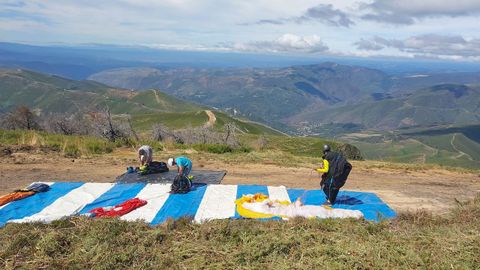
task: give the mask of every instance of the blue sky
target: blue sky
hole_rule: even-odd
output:
[[[358,56],[392,56],[444,59],[480,62],[480,0],[425,0],[421,1],[367,0],[318,1],[308,0],[144,0],[63,1],[57,0],[19,1],[1,0],[0,5],[0,41],[36,44],[80,44],[91,43],[146,46],[165,49],[203,51],[233,51],[297,55]]]

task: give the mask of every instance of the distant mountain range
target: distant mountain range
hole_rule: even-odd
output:
[[[155,93],[162,102],[156,102],[155,98],[152,91],[134,92],[127,90],[118,88],[110,87],[100,83],[92,81],[79,81],[67,79],[53,75],[43,74],[19,69],[15,70],[5,69],[0,69],[0,90],[2,94],[0,98],[0,106],[7,110],[18,105],[25,105],[36,109],[45,113],[69,113],[99,109],[109,106],[113,113],[149,113],[157,111],[180,112],[194,111],[205,109],[203,107],[186,102],[157,91]]]
[[[8,111],[20,105],[26,105],[40,114],[57,113],[86,113],[104,109],[108,106],[113,114],[122,115],[131,115],[135,126],[143,130],[148,130],[156,123],[161,123],[174,128],[204,125],[210,117],[207,112],[210,108],[184,101],[153,89],[147,91],[135,92],[124,89],[111,87],[94,81],[77,81],[56,76],[18,69],[0,69],[0,111]],[[279,132],[260,124],[232,118],[224,113],[212,111],[216,117],[215,128],[222,129],[224,124],[232,122],[236,124],[242,132],[260,134],[280,134]]]
[[[298,66],[286,68],[274,69],[172,69],[164,70],[139,68],[129,69],[119,69],[106,71],[93,75],[89,79],[116,86],[132,89],[146,89],[151,88],[160,89],[175,96],[222,109],[231,113],[270,123],[274,123],[281,119],[300,113],[307,107],[311,106],[325,108],[333,104],[356,99],[368,94],[381,91],[387,76],[378,71],[360,67],[350,68],[332,63],[322,65],[308,66]]]
[[[29,69],[37,72],[53,74],[72,79],[82,80],[95,73],[109,69],[125,67],[177,68],[181,67],[208,68],[238,68],[242,67],[271,68],[287,67],[294,65],[302,65],[315,64],[328,61],[346,65],[357,65],[377,69],[392,75],[405,75],[480,71],[480,64],[475,62],[458,62],[434,60],[381,58],[365,58],[314,56],[307,57],[266,54],[245,53],[172,50],[159,49],[142,46],[125,46],[102,44],[89,44],[73,45],[65,44],[43,45],[34,45],[14,43],[0,42],[0,67]]]
[[[322,58],[304,58],[292,56],[175,51],[161,50],[144,47],[103,45],[93,44],[78,46],[61,45],[49,46],[37,46],[0,42],[0,67],[27,69],[81,80],[73,81],[52,76],[48,77],[59,79],[52,85],[64,91],[59,93],[46,89],[45,82],[39,82],[40,92],[45,93],[36,100],[29,100],[31,86],[27,84],[20,94],[3,90],[1,108],[5,109],[19,102],[41,103],[40,109],[48,111],[67,111],[85,105],[90,107],[111,102],[112,109],[125,110],[120,104],[126,101],[129,113],[148,113],[147,108],[140,106],[130,106],[138,104],[137,99],[152,101],[152,88],[183,100],[212,107],[229,115],[251,119],[294,134],[335,136],[342,133],[370,129],[385,129],[444,124],[478,124],[478,112],[471,103],[478,102],[477,94],[480,83],[480,64],[417,60],[336,58],[318,65]],[[436,89],[469,89],[466,93],[458,98],[448,90],[430,91]],[[86,94],[80,94],[76,89],[88,89]],[[148,91],[138,95],[129,90]],[[22,86],[24,82],[18,81],[12,85]],[[8,85],[9,81],[3,77],[3,84]],[[85,81],[86,77],[99,83]],[[119,99],[120,91],[124,97]],[[125,98],[128,93],[132,98]]]
[[[303,124],[303,126],[313,125],[317,124],[319,129],[322,129],[321,123],[329,122],[346,124],[347,123],[356,124],[368,129],[393,129],[409,127],[416,127],[451,124],[467,124],[480,123],[480,86],[472,86],[448,84],[443,84],[422,89],[408,94],[404,94],[394,98],[390,96],[380,97],[374,101],[325,109],[298,114],[288,120],[290,124],[299,126]]]
[[[271,69],[192,69],[172,69],[128,68],[108,70],[92,75],[90,79],[110,85],[139,90],[152,88],[159,89],[178,97],[215,107],[235,115],[240,115],[279,127],[286,125],[302,134],[315,134],[327,124],[353,124],[362,129],[385,129],[426,125],[480,123],[480,112],[475,104],[480,104],[479,88],[474,85],[480,84],[480,73],[419,74],[404,76],[391,76],[378,70],[355,66],[350,66],[327,62],[322,64]]]

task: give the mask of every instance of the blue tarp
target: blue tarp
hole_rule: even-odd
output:
[[[129,199],[139,197],[149,202],[146,207],[135,210],[145,212],[145,221],[151,224],[159,224],[170,218],[175,219],[186,216],[199,217],[226,218],[241,218],[235,208],[234,201],[243,195],[259,193],[269,195],[269,187],[258,185],[214,185],[196,184],[191,192],[184,194],[170,194],[166,191],[162,194],[158,194],[157,198],[142,198],[142,194],[152,194],[147,190],[153,188],[157,185],[168,185],[166,184],[147,184],[143,183],[131,184],[115,184],[100,195],[84,194],[93,198],[87,204],[78,202],[78,193],[74,195],[70,192],[82,186],[85,183],[63,182],[58,182],[51,185],[51,189],[43,193],[39,193],[25,199],[9,203],[0,209],[0,226],[11,220],[21,221],[27,217],[28,221],[35,220],[42,221],[48,213],[60,213],[64,216],[86,213],[90,210],[98,207],[113,206]],[[373,193],[350,191],[340,191],[336,204],[332,207],[361,211],[366,219],[376,221],[395,217],[396,213],[377,196]],[[293,203],[300,196],[305,205],[322,205],[326,200],[322,190],[289,189],[282,187],[275,187],[278,192],[279,188]],[[227,197],[214,190],[227,190],[232,190]],[[61,208],[65,204],[69,204],[71,209],[78,209],[74,212]],[[142,212],[138,212],[136,216],[142,217]],[[88,188],[97,188],[96,183]],[[62,203],[53,204],[57,199]],[[47,208],[42,215],[37,214]]]

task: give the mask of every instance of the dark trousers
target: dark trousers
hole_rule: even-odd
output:
[[[341,187],[343,186],[343,184],[336,182],[335,179],[331,178],[326,181],[325,182],[323,186],[323,190],[326,196],[326,199],[332,204],[334,204],[337,196]]]

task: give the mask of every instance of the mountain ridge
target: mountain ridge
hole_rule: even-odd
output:
[[[21,69],[0,69],[0,90],[2,94],[0,98],[0,108],[4,111],[9,111],[20,105],[26,105],[40,114],[57,113],[86,113],[103,109],[108,107],[113,114],[129,114],[139,123],[159,123],[164,122],[177,128],[192,125],[202,125],[209,119],[205,111],[210,109],[206,106],[199,105],[176,98],[155,89],[139,92],[134,92],[129,90],[107,86],[93,81],[79,81],[67,79],[54,75],[49,75]],[[281,134],[271,128],[261,124],[244,122],[226,115],[220,112],[215,112],[223,120],[215,124],[215,128],[222,128],[221,123],[234,122],[241,127],[241,131],[248,133],[252,130],[259,133]],[[144,124],[136,125],[143,128],[152,128]]]
[[[234,115],[239,115],[275,126],[284,128],[285,124],[299,131],[298,124],[303,122],[328,123],[351,123],[365,125],[365,128],[389,128],[416,125],[415,117],[408,117],[389,119],[384,117],[392,110],[405,105],[402,100],[407,96],[436,85],[457,84],[480,84],[480,73],[438,74],[425,74],[402,76],[391,76],[378,70],[355,66],[342,65],[331,62],[321,64],[294,66],[284,68],[268,69],[253,68],[247,69],[185,69],[124,68],[106,71],[92,75],[90,79],[108,84],[135,89],[146,87],[158,87],[175,96],[179,96],[192,101],[214,107]],[[367,113],[360,113],[366,117],[365,121],[359,121],[357,115],[347,113],[353,110],[359,110],[362,105]],[[434,118],[438,118],[443,112],[438,111]],[[444,124],[450,122],[439,119],[439,123]],[[431,121],[424,123],[428,125],[435,123]],[[451,119],[450,123],[460,123]],[[356,121],[347,121],[349,117]],[[333,116],[329,111],[336,112]],[[379,124],[374,126],[370,122]],[[472,120],[478,121],[473,116]]]

